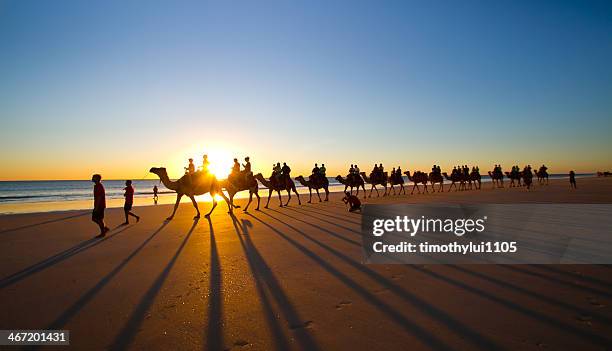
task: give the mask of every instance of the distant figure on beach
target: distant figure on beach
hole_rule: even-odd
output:
[[[202,164],[201,169],[202,172],[207,173],[208,171],[210,162],[208,160],[208,155],[206,154],[203,155],[203,160]]]
[[[96,237],[104,237],[106,233],[110,230],[104,223],[104,213],[106,205],[105,200],[105,190],[103,185],[101,182],[101,174],[94,174],[92,177],[92,181],[94,184],[94,207],[92,213],[92,221],[99,225],[100,230],[100,234]]]
[[[573,170],[569,172],[569,176],[570,188],[573,189],[577,189],[576,181],[575,177],[575,173]]]
[[[129,224],[129,216],[131,216],[135,217],[137,222],[139,221],[140,217],[135,214],[131,212],[133,204],[134,189],[132,185],[132,181],[127,179],[125,183],[126,187],[124,188],[125,194],[124,192],[125,201],[124,205],[125,221],[123,224],[125,225]]]
[[[358,210],[361,211],[361,203],[357,196],[353,195],[348,192],[345,191],[345,196],[342,200],[344,203],[350,205],[349,212],[353,212]]]
[[[158,200],[158,188],[155,184],[154,186],[153,189],[153,195],[154,203],[157,204]]]

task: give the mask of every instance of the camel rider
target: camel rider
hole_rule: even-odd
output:
[[[272,180],[276,183],[278,183],[280,179],[281,171],[280,163],[278,162],[275,166],[273,163],[273,178]]]
[[[245,176],[245,180],[251,173],[251,166],[250,159],[249,157],[245,157],[245,159],[244,159],[246,163],[241,165],[244,167],[243,173],[244,171]]]
[[[353,164],[351,164],[347,177],[349,181],[352,181],[354,178],[355,172],[355,168]]]
[[[241,167],[239,162],[238,162],[237,158],[235,158],[233,159],[234,163],[231,172],[231,173],[235,175],[239,174],[240,170]]]
[[[399,165],[396,170],[396,179],[398,180],[402,179],[402,175],[401,168]]]
[[[208,155],[206,154],[203,155],[203,160],[201,168],[201,171],[204,173],[208,173],[210,161],[209,163],[208,159]]]
[[[397,179],[396,176],[396,171],[395,167],[393,167],[391,172],[390,176],[392,180],[396,180]]]
[[[283,166],[281,169],[282,175],[286,182],[291,180],[290,175],[291,170],[289,166],[284,162],[283,161]]]
[[[232,182],[236,182],[238,180],[237,177],[239,176],[240,172],[240,164],[236,158],[233,159],[234,162],[230,173],[228,177]]]
[[[357,164],[355,164],[354,169],[354,175],[355,173],[354,178],[356,182],[359,179],[360,175],[360,170]]]
[[[193,163],[193,159],[191,158],[188,159],[189,163],[187,167],[185,167],[185,169],[186,173],[191,175],[192,174],[195,172],[195,165]]]
[[[323,178],[327,177],[326,176],[326,169],[324,164],[322,164],[322,165],[319,169],[319,175]]]
[[[320,168],[317,166],[319,165],[315,163],[314,167],[310,176],[310,181],[314,182],[318,182],[319,181],[320,173]]]
[[[378,175],[379,169],[377,164],[375,164],[374,169],[373,167],[372,174],[373,176],[377,176]]]

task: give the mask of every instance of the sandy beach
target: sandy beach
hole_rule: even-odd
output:
[[[254,212],[254,203],[248,215],[237,209],[233,217],[226,214],[227,206],[222,200],[210,219],[192,220],[195,212],[191,204],[181,204],[174,221],[163,221],[171,213],[171,205],[134,207],[143,220],[126,226],[117,226],[124,220],[121,208],[107,209],[106,222],[113,230],[103,239],[94,239],[97,229],[90,219],[90,211],[0,215],[0,329],[70,329],[71,348],[80,350],[117,349],[154,350],[272,350],[371,350],[375,349],[520,350],[609,350],[612,344],[612,274],[609,266],[597,265],[363,265],[359,214],[348,213],[337,192],[332,194],[329,202],[306,204],[307,196],[303,196],[301,207],[294,197],[288,208],[278,208],[278,198],[273,196],[269,208]],[[492,189],[492,184],[483,184],[482,190],[370,198],[365,203],[612,203],[612,178],[579,178],[577,191],[570,191],[566,180],[555,180],[528,193],[524,188]],[[200,210],[208,211],[210,203],[203,203]]]

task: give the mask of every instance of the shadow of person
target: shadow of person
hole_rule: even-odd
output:
[[[220,261],[215,236],[214,229],[210,217],[206,217],[209,225],[210,239],[210,269],[209,286],[208,317],[205,341],[206,350],[223,350],[222,312],[222,278]]]

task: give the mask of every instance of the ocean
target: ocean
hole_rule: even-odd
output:
[[[88,180],[60,180],[56,181],[0,181],[0,214],[26,212],[31,212],[89,208],[92,201],[92,191],[93,183]],[[145,199],[151,199],[154,184],[159,187],[160,203],[172,203],[175,197],[173,192],[167,189],[157,180],[134,180],[133,185],[135,189],[135,205],[146,204]],[[122,203],[125,184],[125,180],[102,180],[106,190],[107,201],[110,207],[120,207]],[[332,177],[328,177],[330,185],[330,191],[340,191],[345,188]],[[296,186],[300,194],[308,193],[308,189],[296,182]],[[553,179],[567,178],[567,174],[554,174],[549,177]],[[237,194],[236,198],[248,196],[248,192],[244,191]],[[209,196],[197,197],[201,201],[211,200]],[[594,176],[590,174],[578,174],[577,177]],[[490,178],[484,175],[483,182],[489,182]],[[29,204],[41,204],[38,206],[26,206]],[[61,202],[62,206],[53,206]],[[263,194],[260,189],[260,196]],[[366,185],[366,190],[370,188]]]

